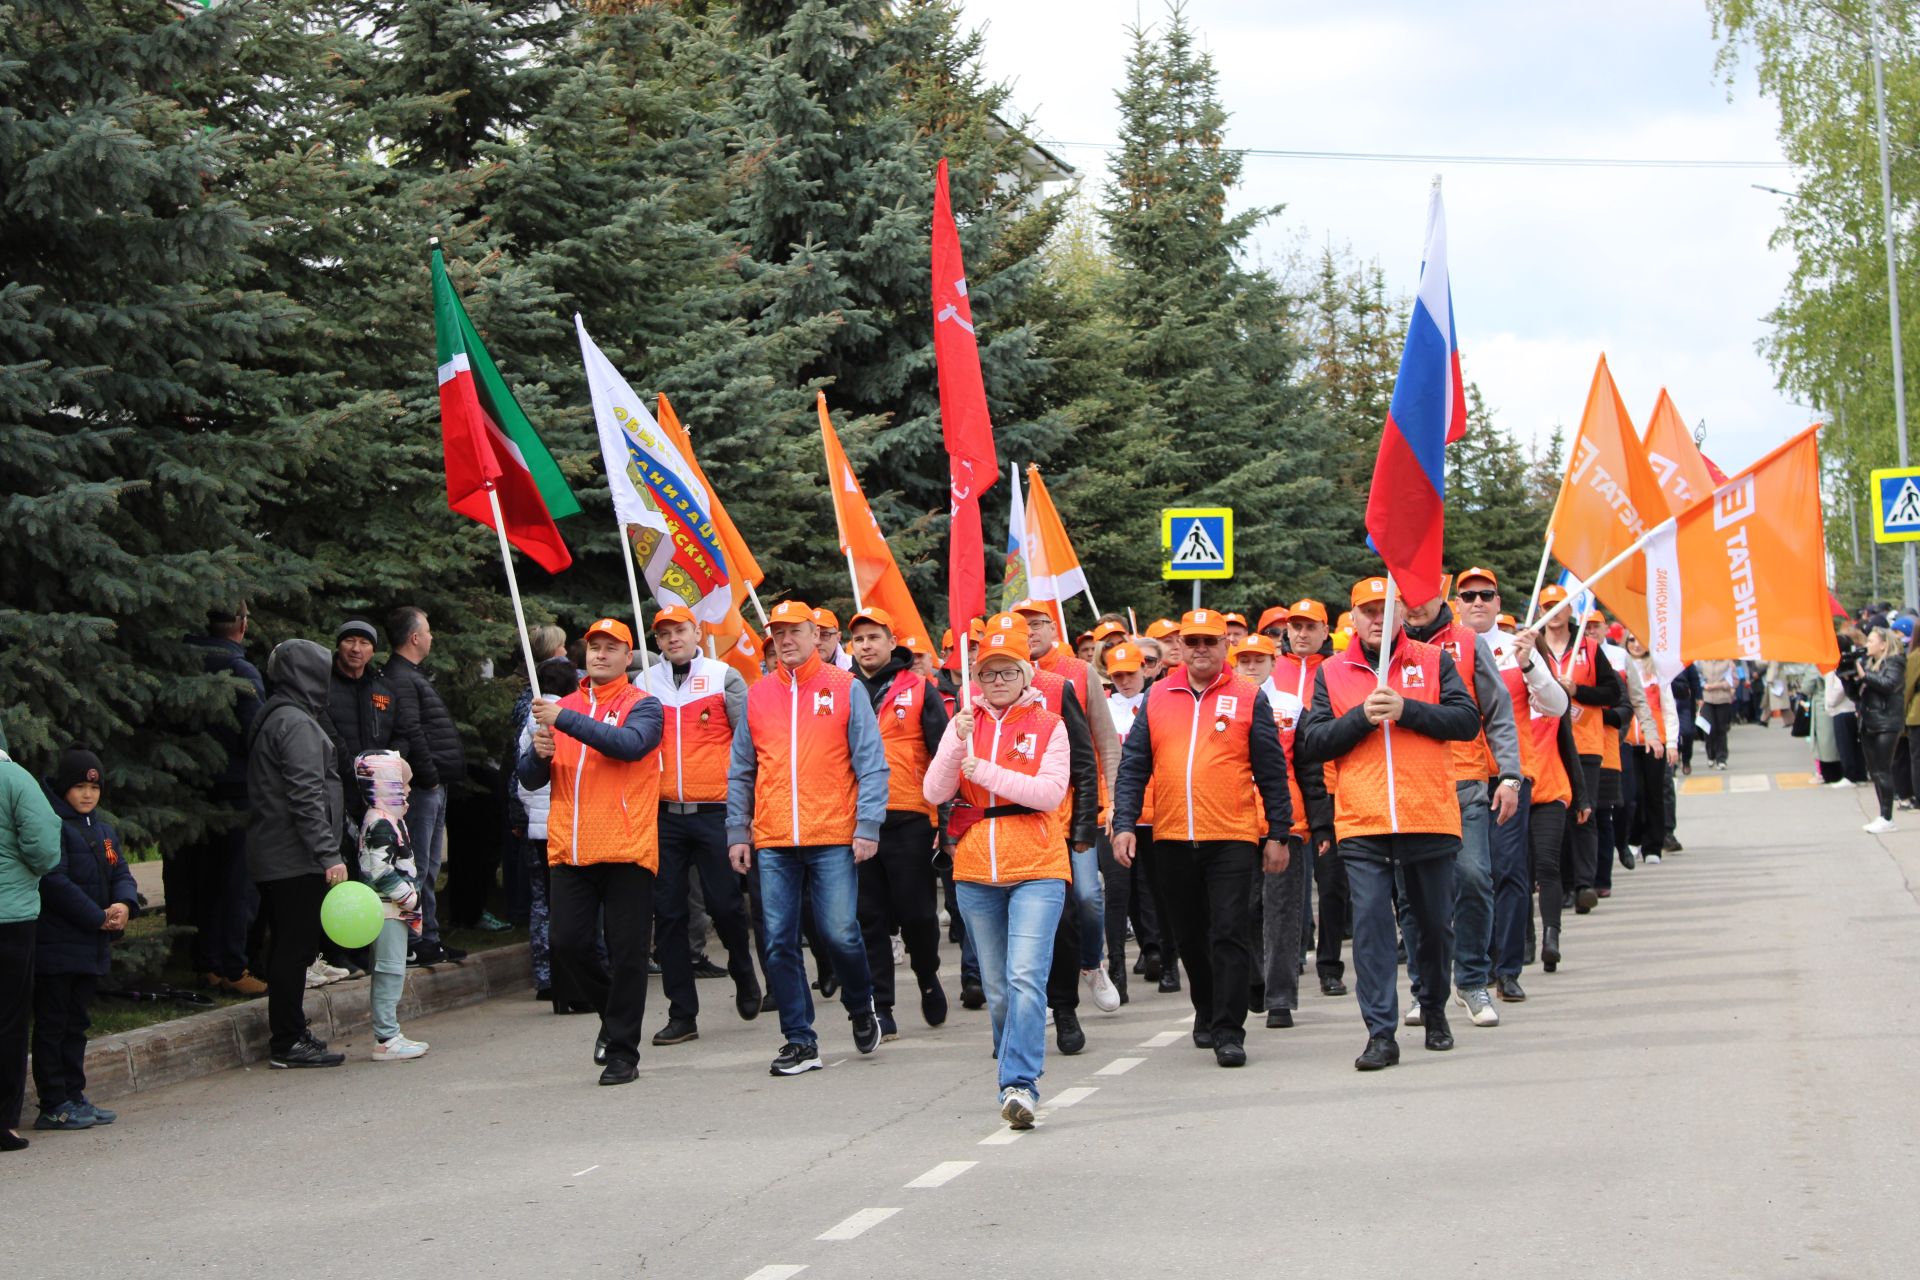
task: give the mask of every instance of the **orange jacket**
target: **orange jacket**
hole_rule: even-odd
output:
[[[664,660],[655,661],[644,679],[646,692],[661,702],[663,717],[661,800],[688,803],[725,803],[733,730],[726,697],[729,677],[740,682],[740,694],[747,692],[744,681],[730,665],[705,657],[694,657],[683,679],[676,684],[672,663]]]
[[[728,788],[729,842],[764,848],[847,845],[854,838],[877,839],[887,806],[889,770],[870,700],[845,670],[822,664],[815,653],[791,672],[782,665],[750,687],[746,714],[734,733]]]
[[[909,669],[896,673],[874,707],[889,772],[887,809],[891,812],[915,812],[935,819],[937,809],[924,797],[923,784],[933,754],[928,742],[930,718],[943,729],[947,718],[939,698],[929,681]]]
[[[662,764],[657,752],[664,731],[661,704],[622,677],[598,686],[586,681],[560,701],[560,716],[554,728],[555,750],[550,761],[538,759],[530,745],[520,764],[519,776],[530,790],[550,783],[547,848],[549,864],[583,865],[614,862],[634,863],[652,870],[658,869],[658,807]]]
[[[957,799],[951,822],[960,832],[954,852],[954,879],[973,883],[1006,884],[1039,879],[1071,880],[1070,857],[1058,835],[1056,815],[1069,790],[1070,762],[1064,722],[1045,707],[1043,698],[1030,689],[1022,699],[998,715],[982,701],[975,702],[975,731],[971,743],[962,743],[950,725],[927,772],[923,796],[934,805]],[[961,764],[970,753],[978,759],[974,778],[965,778]]]
[[[1114,831],[1125,833],[1137,828],[1148,787],[1152,787],[1156,842],[1286,840],[1293,819],[1287,759],[1263,692],[1223,670],[1201,691],[1190,686],[1188,669],[1183,667],[1149,688],[1144,711],[1135,719],[1122,754],[1114,810]],[[1264,806],[1264,832],[1257,802]]]
[[[1434,637],[1432,642],[1452,659],[1468,694],[1479,709],[1479,695],[1476,687],[1477,633],[1457,620]],[[1485,781],[1501,773],[1485,735],[1485,718],[1483,713],[1481,730],[1471,741],[1458,741],[1453,744],[1456,781]]]

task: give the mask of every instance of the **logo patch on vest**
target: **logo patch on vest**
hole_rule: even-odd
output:
[[[816,691],[813,697],[813,706],[814,714],[819,715],[833,714],[834,708],[834,696],[831,690]]]
[[[1417,664],[1403,664],[1401,671],[1401,680],[1403,689],[1424,689],[1426,685],[1426,678],[1424,668]]]
[[[708,677],[701,675],[694,675],[689,681],[688,686],[691,693],[698,694],[706,692],[708,685]]]
[[[1011,754],[1015,756],[1030,759],[1034,758],[1037,752],[1038,738],[1037,733],[1030,732],[1022,735],[1016,740],[1011,749]]]
[[[1216,697],[1216,714],[1220,717],[1229,719],[1237,715],[1238,698],[1234,695],[1223,695]]]
[[[1439,646],[1443,652],[1447,653],[1457,664],[1461,661],[1462,648],[1458,640],[1448,640],[1442,642]]]
[[[619,712],[616,710],[609,710],[603,718],[604,723],[614,726],[617,726],[619,722]]]

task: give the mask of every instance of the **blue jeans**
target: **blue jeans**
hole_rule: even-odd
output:
[[[1078,917],[1080,948],[1080,968],[1085,971],[1100,968],[1104,962],[1105,918],[1103,879],[1099,868],[1098,845],[1082,851],[1070,853],[1074,907]]]
[[[1492,968],[1496,976],[1517,978],[1522,969],[1527,930],[1532,911],[1532,859],[1529,824],[1533,783],[1529,780],[1522,781],[1517,812],[1507,823],[1490,827],[1489,841],[1494,903],[1491,939]]]
[[[445,829],[447,792],[443,785],[429,789],[415,789],[410,796],[406,821],[415,859],[422,925],[419,941],[424,944],[437,944],[440,937],[435,886],[441,867],[441,837]]]
[[[1487,788],[1485,782],[1457,782],[1456,789],[1462,820],[1461,850],[1455,859],[1453,909],[1454,951],[1450,961],[1457,987],[1463,991],[1484,988],[1493,981],[1489,953],[1493,913],[1493,888],[1489,831],[1491,823]],[[1447,992],[1424,992],[1413,958],[1419,949],[1420,931],[1405,892],[1400,893],[1398,914],[1410,972],[1414,975],[1412,994],[1420,1003],[1445,1003]]]
[[[780,1011],[782,1033],[788,1042],[811,1046],[818,1042],[813,1026],[814,1009],[801,950],[801,906],[803,893],[811,897],[814,934],[824,944],[841,987],[841,1000],[850,1017],[872,1010],[872,986],[864,944],[857,917],[857,870],[849,845],[763,848],[757,854],[766,946],[765,963],[770,990]]]
[[[1058,879],[1042,879],[1001,886],[959,881],[955,887],[968,936],[974,939],[992,1023],[994,1050],[999,1062],[998,1082],[1002,1092],[1014,1086],[1028,1090],[1038,1099],[1037,1081],[1043,1073],[1046,1037],[1047,985],[1055,934],[1068,887]]]
[[[1448,916],[1453,902],[1453,857],[1437,857],[1397,864],[1350,856],[1345,861],[1351,894],[1353,918],[1353,953],[1357,999],[1370,1035],[1394,1035],[1399,1019],[1393,896],[1397,878],[1403,887],[1402,896],[1416,916],[1423,916],[1431,931],[1407,940],[1409,961],[1424,1007],[1444,1005],[1447,974],[1446,956],[1452,933]]]

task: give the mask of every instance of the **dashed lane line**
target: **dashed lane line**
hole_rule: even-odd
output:
[[[843,1241],[855,1239],[874,1226],[901,1212],[900,1207],[871,1207],[860,1210],[816,1237],[820,1241]]]
[[[978,1161],[945,1161],[905,1184],[907,1189],[931,1189],[940,1187],[977,1165]]]
[[[1093,1072],[1094,1076],[1116,1076],[1124,1074],[1147,1060],[1141,1057],[1121,1057]]]
[[[1046,1110],[1056,1110],[1072,1106],[1099,1091],[1096,1086],[1075,1086],[1063,1090],[1046,1103]]]
[[[1166,1047],[1179,1041],[1187,1033],[1177,1030],[1158,1033],[1147,1040],[1142,1042],[1136,1047],[1146,1049]]]
[[[747,1276],[745,1280],[789,1280],[808,1269],[807,1264],[770,1264],[759,1269]]]

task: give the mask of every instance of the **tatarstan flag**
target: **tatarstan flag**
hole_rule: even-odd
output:
[[[450,283],[441,250],[432,253],[437,365],[449,508],[494,529],[495,524],[489,490],[497,497],[506,539],[551,574],[567,568],[572,561],[554,520],[581,512],[556,463],[516,401],[485,348]]]

